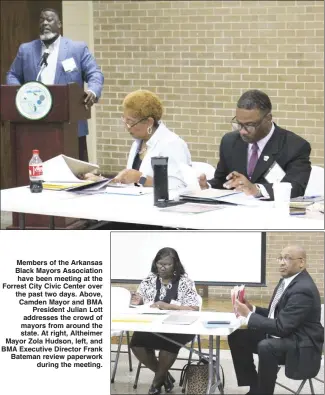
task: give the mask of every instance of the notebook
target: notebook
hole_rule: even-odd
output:
[[[177,315],[173,314],[174,315],[170,315],[161,322],[165,324],[178,325],[189,325],[195,322],[198,318],[197,316],[193,316],[185,314],[181,315]]]
[[[240,192],[238,192],[234,190],[227,190],[215,189],[209,188],[211,189],[207,189],[193,192],[185,193],[180,195],[180,199],[185,201],[194,202],[214,203],[218,203],[220,199],[227,197],[231,195],[239,194],[243,194]]]
[[[111,181],[111,179],[106,179],[105,177],[105,179],[97,181],[91,181],[87,183],[85,183],[81,185],[71,187],[67,189],[67,192],[79,192],[87,190],[85,191],[89,192],[97,192],[104,189]]]

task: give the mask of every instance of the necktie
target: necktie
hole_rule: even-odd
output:
[[[284,291],[285,284],[284,279],[278,288],[277,291],[273,300],[270,308],[269,315],[268,314],[269,318],[274,311],[276,306]]]
[[[253,173],[257,162],[258,160],[258,146],[256,142],[254,142],[252,146],[252,150],[248,165],[248,176],[250,180],[251,178]]]

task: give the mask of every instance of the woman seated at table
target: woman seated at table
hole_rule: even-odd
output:
[[[189,279],[177,253],[173,248],[166,247],[159,250],[152,263],[151,272],[148,277],[143,280],[139,286],[136,294],[132,295],[132,304],[147,304],[154,308],[158,308],[164,310],[186,310],[199,311],[199,298],[193,281]],[[165,392],[171,392],[174,380],[168,371],[174,363],[181,347],[150,332],[134,332],[130,345],[134,354],[140,362],[153,371],[155,374],[152,384],[149,390],[149,394],[160,394],[161,386],[165,386]],[[162,334],[165,336],[183,345],[193,340],[195,335],[189,334]],[[157,360],[155,354],[155,350],[160,350],[159,355]]]
[[[139,183],[141,177],[145,177],[141,180],[143,185],[151,187],[153,184],[153,171],[151,163],[151,158],[157,156],[163,156],[168,157],[168,183],[170,189],[175,189],[186,186],[181,168],[183,164],[191,166],[191,157],[186,143],[177,135],[173,132],[169,130],[161,120],[163,112],[163,107],[159,98],[152,92],[145,90],[139,90],[131,93],[126,96],[123,102],[123,113],[122,122],[125,129],[135,140],[132,145],[130,150],[126,168],[120,172],[114,179],[114,182],[129,184]],[[99,178],[89,173],[84,178],[97,180]]]

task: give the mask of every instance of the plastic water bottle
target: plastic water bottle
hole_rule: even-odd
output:
[[[37,193],[42,192],[43,188],[42,181],[43,183],[43,166],[42,161],[39,156],[39,150],[35,149],[32,151],[33,155],[29,163],[29,171],[30,185],[30,189],[32,193]]]

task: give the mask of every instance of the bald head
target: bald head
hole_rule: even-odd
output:
[[[304,248],[300,245],[296,245],[292,244],[294,245],[289,245],[283,249],[298,257],[298,256],[304,259],[305,262],[306,260],[306,252]]]
[[[306,251],[302,246],[298,245],[289,245],[283,249],[278,259],[280,266],[280,270],[279,268],[281,274],[283,278],[288,278],[300,272],[305,269],[306,265]]]

